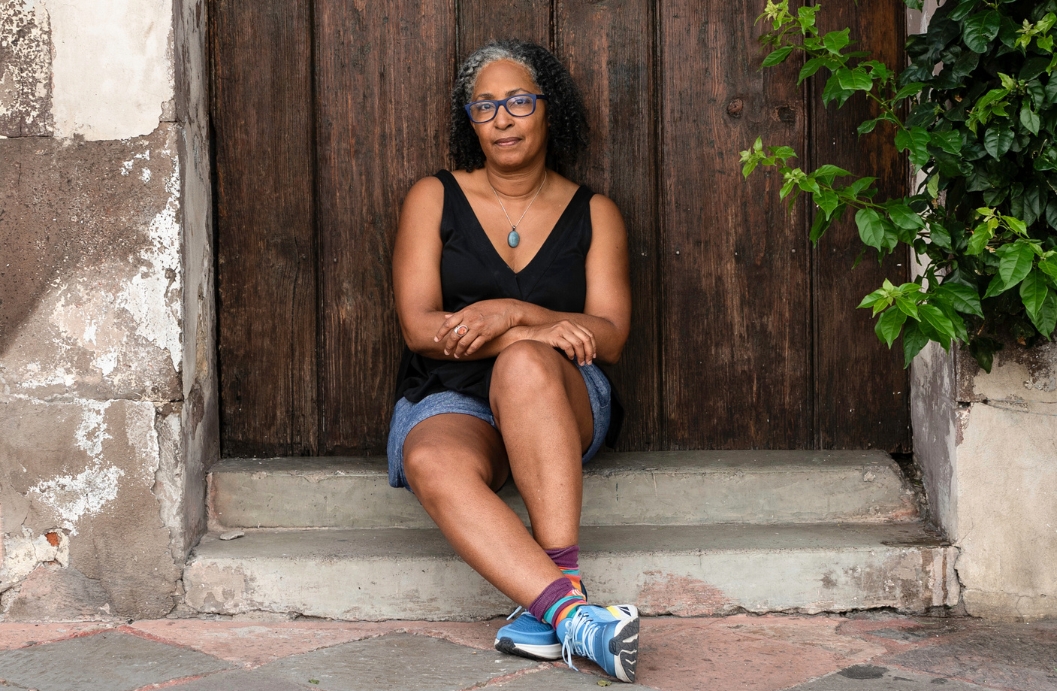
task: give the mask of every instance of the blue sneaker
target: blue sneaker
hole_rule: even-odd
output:
[[[494,647],[500,652],[516,655],[535,660],[547,661],[560,659],[562,655],[562,646],[553,627],[536,619],[529,611],[524,611],[513,623],[505,625],[497,631]]]
[[[503,653],[516,655],[536,660],[547,661],[562,659],[562,645],[553,627],[535,618],[531,613],[519,606],[507,619],[513,619],[521,611],[521,615],[513,623],[501,627],[497,632],[494,644],[495,649]],[[587,600],[587,589],[581,580],[581,591]]]
[[[562,642],[562,656],[566,663],[575,670],[572,660],[573,654],[589,658],[609,674],[624,682],[635,682],[638,651],[639,616],[637,608],[632,605],[613,606],[605,608],[593,605],[580,606],[575,615],[561,622],[557,633]]]

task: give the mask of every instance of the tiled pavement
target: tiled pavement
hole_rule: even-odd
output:
[[[859,616],[736,616],[721,618],[651,618],[642,620],[639,684],[630,686],[606,679],[598,669],[580,660],[580,673],[559,664],[538,663],[496,653],[490,646],[501,621],[476,623],[283,621],[174,619],[128,623],[0,624],[0,689],[51,691],[127,691],[168,688],[181,691],[231,691],[456,690],[485,687],[518,691],[560,691],[608,686],[631,689],[735,691],[889,691],[1001,689],[1011,691],[1057,691],[1057,622],[1001,625],[963,618],[931,619],[872,613]]]

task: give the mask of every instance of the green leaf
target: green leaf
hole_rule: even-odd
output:
[[[985,292],[983,298],[986,299],[999,295],[1008,288],[1005,284],[1001,276],[1002,275],[995,275],[990,282]]]
[[[997,252],[1000,257],[999,274],[1006,289],[1014,287],[1024,279],[1032,269],[1035,254],[1031,244],[1023,241],[1018,241],[1012,244],[1002,246]]]
[[[863,299],[857,307],[857,309],[870,308],[874,306],[879,301],[887,300],[887,288],[882,288],[877,290],[876,290],[864,297]]]
[[[961,133],[955,130],[944,132],[934,131],[930,133],[930,140],[933,145],[949,153],[956,155],[960,153],[963,143]]]
[[[1032,322],[1042,335],[1048,338],[1053,334],[1055,326],[1057,326],[1057,295],[1051,290],[1045,299],[1039,312],[1037,318],[1033,318]]]
[[[932,199],[938,198],[939,192],[939,180],[940,176],[933,174],[928,180],[926,186],[926,191]]]
[[[1002,218],[1010,228],[1014,232],[1020,235],[1026,235],[1027,229],[1027,224],[1023,221],[1015,217],[1009,216],[1002,216]]]
[[[920,167],[925,165],[929,161],[929,156],[927,148],[931,138],[929,132],[921,127],[914,127],[909,130],[900,130],[895,137],[895,142],[899,151],[901,152],[909,149],[910,153],[909,157],[912,163]]]
[[[1041,122],[1038,114],[1034,112],[1025,104],[1020,111],[1020,121],[1023,126],[1034,135],[1038,135]]]
[[[884,237],[884,227],[880,215],[872,209],[861,209],[856,213],[855,220],[863,243],[878,250],[882,248]]]
[[[997,160],[1009,150],[1013,142],[1014,134],[1012,130],[1006,127],[996,125],[988,129],[984,136],[984,146],[986,150],[993,158]]]
[[[903,346],[905,362],[905,368],[909,367],[914,358],[924,347],[929,341],[928,337],[924,335],[916,322],[912,321],[907,323],[903,331]]]
[[[918,307],[921,320],[933,328],[936,332],[949,338],[955,338],[957,334],[953,324],[949,318],[936,306],[928,304],[921,304]]]
[[[966,19],[963,26],[963,39],[968,47],[976,53],[985,53],[989,43],[997,36],[1001,23],[1001,14],[995,10],[990,10],[973,15]]]
[[[974,230],[967,247],[967,253],[970,255],[980,255],[993,236],[993,229],[987,223],[980,223]]]
[[[900,203],[895,203],[886,208],[888,215],[897,227],[909,230],[917,230],[924,228],[925,224],[921,216],[911,210],[906,204]]]
[[[817,206],[824,211],[826,220],[830,219],[833,212],[839,204],[839,199],[836,193],[831,190],[824,190],[819,193],[814,195],[814,200]]]
[[[845,68],[837,69],[835,74],[842,89],[850,91],[870,91],[873,86],[873,81],[870,75],[862,68],[849,69]]]
[[[809,238],[813,245],[817,245],[818,242],[831,225],[832,221],[828,214],[824,213],[816,213],[809,234]]]
[[[979,0],[962,0],[962,2],[953,9],[947,17],[954,22],[958,22],[965,18],[975,7],[978,1]]]
[[[1038,264],[1038,268],[1056,282],[1057,282],[1057,258],[1041,259]]]
[[[1026,82],[1031,80],[1045,72],[1050,61],[1048,57],[1037,56],[1025,60],[1020,70],[1018,77],[1021,80]]]
[[[882,341],[883,341],[890,347],[899,335],[903,325],[907,318],[907,315],[899,309],[889,308],[878,320],[875,326],[875,332]]]
[[[929,239],[932,244],[949,251],[952,249],[950,233],[941,225],[935,222],[931,222],[929,228]]]
[[[1033,321],[1037,318],[1045,300],[1051,292],[1044,274],[1037,270],[1031,270],[1020,284],[1020,296],[1029,316]]]
[[[823,67],[830,67],[832,62],[831,58],[816,57],[805,62],[799,73],[797,83],[798,85],[808,78],[812,76],[816,73]]]
[[[849,36],[850,32],[850,27],[839,31],[833,31],[826,34],[822,37],[823,44],[829,52],[839,55],[841,50],[851,43]]]
[[[857,132],[860,136],[872,132],[875,128],[877,124],[880,120],[880,118],[876,118],[874,119],[866,120],[857,127]]]
[[[944,283],[936,290],[937,294],[949,301],[954,309],[960,312],[983,318],[982,306],[979,294],[975,288],[959,283]]]
[[[852,174],[852,173],[835,165],[826,164],[819,167],[815,172],[815,176],[818,178],[827,178],[831,179],[835,177],[848,176]]]
[[[769,67],[777,65],[785,61],[793,50],[793,46],[785,46],[774,51],[765,57],[762,63],[762,67]]]
[[[853,90],[847,90],[842,87],[836,74],[830,76],[825,85],[823,90],[822,101],[826,105],[833,101],[837,101],[838,106],[842,106],[854,92]]]
[[[905,297],[895,297],[895,306],[906,315],[915,319],[918,319],[918,306],[916,302]]]
[[[896,101],[902,100],[916,95],[921,92],[926,85],[922,82],[912,82],[905,85],[897,91],[893,98]]]

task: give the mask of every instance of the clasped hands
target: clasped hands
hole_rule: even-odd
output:
[[[498,338],[508,337],[511,343],[520,340],[532,340],[547,344],[564,352],[568,358],[582,365],[591,364],[597,355],[597,350],[594,335],[589,329],[566,318],[544,323],[528,323],[525,304],[515,300],[496,299],[477,302],[455,313],[445,314],[445,319],[434,338],[434,342],[441,343],[445,355],[452,355],[457,359],[463,356],[470,356],[486,344]],[[561,316],[556,313],[549,313],[554,316]]]

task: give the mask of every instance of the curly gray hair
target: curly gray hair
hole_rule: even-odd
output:
[[[525,67],[540,93],[547,95],[546,112],[548,127],[547,157],[549,167],[572,165],[587,143],[587,122],[581,95],[567,69],[546,49],[534,43],[511,39],[492,42],[478,49],[465,60],[458,72],[451,94],[451,125],[449,148],[455,167],[471,171],[484,165],[485,157],[471,123],[462,108],[470,101],[477,78],[484,67],[499,60],[510,60]]]

